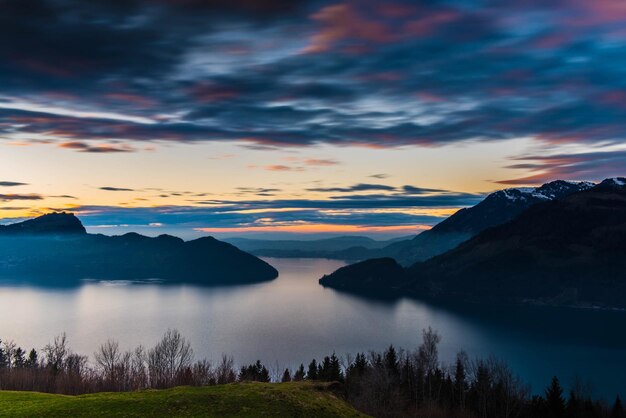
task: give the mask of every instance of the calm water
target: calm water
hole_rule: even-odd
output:
[[[626,396],[626,313],[532,308],[516,309],[490,309],[438,307],[412,300],[380,302],[353,296],[322,288],[317,282],[319,277],[341,266],[341,262],[326,260],[267,259],[281,272],[277,280],[264,284],[228,287],[90,282],[78,286],[62,288],[19,284],[0,284],[0,338],[15,340],[19,345],[40,348],[63,330],[68,334],[72,348],[79,353],[91,354],[100,343],[111,337],[117,339],[126,349],[138,344],[153,345],[167,328],[177,328],[192,341],[196,356],[216,360],[224,353],[232,354],[239,364],[260,359],[272,368],[293,367],[335,351],[341,355],[374,349],[380,351],[391,343],[407,349],[415,349],[421,338],[421,329],[431,326],[442,334],[441,357],[450,363],[458,350],[463,349],[472,357],[494,355],[505,360],[539,393],[555,373],[566,384],[577,375],[593,382],[595,394],[611,398],[618,392]]]

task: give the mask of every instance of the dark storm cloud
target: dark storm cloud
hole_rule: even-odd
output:
[[[547,144],[617,142],[626,137],[626,35],[623,30],[626,14],[621,0],[585,1],[396,1],[166,0],[117,2],[64,0],[0,0],[0,78],[3,82],[0,133],[4,136],[45,137],[77,152],[134,152],[133,141],[245,141],[263,149],[324,143],[386,147],[409,145],[435,146],[470,140],[504,140],[524,136],[533,137]],[[89,117],[10,109],[11,105],[23,101],[94,113]],[[102,117],[101,112],[146,118],[142,121]]]

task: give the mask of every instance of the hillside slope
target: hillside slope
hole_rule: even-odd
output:
[[[200,417],[285,417],[289,416],[312,417],[366,417],[338,398],[329,389],[329,384],[300,382],[298,383],[247,383],[202,387],[179,387],[174,389],[119,393],[100,393],[77,396],[69,396],[27,392],[0,392],[0,416],[12,417],[21,416],[56,417]]]
[[[408,275],[414,278],[405,288],[423,296],[462,299],[478,301],[538,301],[552,304],[626,306],[626,179],[608,179],[592,189],[532,207],[511,222],[487,230],[455,249],[409,269]]]

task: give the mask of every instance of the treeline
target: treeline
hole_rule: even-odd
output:
[[[154,347],[147,349],[142,346],[123,352],[116,341],[110,340],[101,345],[90,362],[87,356],[76,354],[69,347],[65,334],[56,338],[39,352],[34,349],[27,352],[10,341],[0,344],[0,390],[24,390],[68,394],[77,394],[104,391],[132,391],[153,388],[157,389],[183,385],[213,385],[247,381],[320,381],[337,382],[333,389],[356,408],[375,417],[386,417],[531,418],[626,418],[619,396],[610,406],[593,398],[583,385],[576,384],[565,393],[556,376],[541,396],[531,396],[530,389],[506,364],[493,358],[470,360],[466,354],[459,353],[453,366],[444,366],[438,356],[439,335],[430,328],[423,331],[423,341],[416,351],[398,350],[391,346],[383,352],[360,353],[341,359],[334,354],[298,367],[294,370],[271,371],[259,361],[236,369],[233,357],[223,356],[215,365],[206,360],[195,361],[190,342],[175,330],[168,330]]]

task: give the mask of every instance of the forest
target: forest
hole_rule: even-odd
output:
[[[116,340],[105,341],[90,358],[71,351],[66,334],[61,334],[40,350],[24,350],[12,341],[5,340],[0,345],[0,390],[34,391],[72,395],[99,392],[118,392],[168,388],[187,385],[196,386],[231,384],[250,381],[267,382],[311,381],[333,382],[333,392],[364,413],[377,417],[404,417],[519,418],[528,417],[551,418],[570,417],[579,418],[624,418],[626,414],[619,396],[611,403],[594,398],[590,389],[577,380],[570,388],[563,388],[555,376],[540,395],[531,393],[530,386],[517,376],[506,363],[494,358],[472,359],[464,352],[459,352],[453,364],[447,365],[440,360],[438,350],[441,337],[435,330],[429,328],[422,331],[422,343],[414,350],[403,350],[390,346],[382,352],[359,353],[341,358],[333,353],[319,360],[313,359],[293,369],[265,366],[261,361],[237,367],[233,358],[224,354],[216,364],[205,359],[196,360],[190,342],[176,330],[168,330],[153,348],[140,347],[124,352]]]

